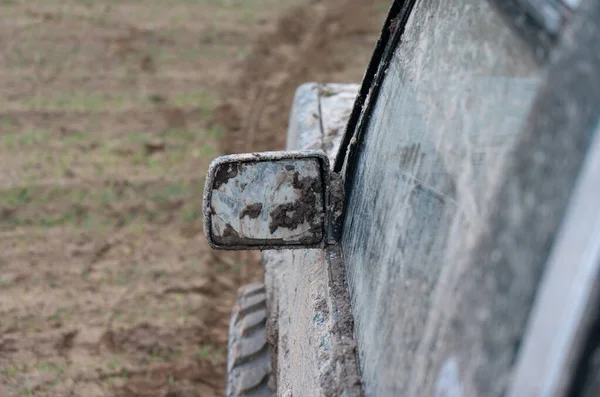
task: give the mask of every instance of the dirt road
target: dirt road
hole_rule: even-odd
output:
[[[360,82],[387,8],[389,1],[339,1],[300,3],[289,0],[178,0],[172,1],[50,0],[36,5],[22,0],[3,1],[0,29],[0,291],[0,396],[223,396],[225,358],[229,313],[238,285],[262,278],[256,254],[211,252],[202,238],[201,195],[207,162],[222,152],[281,148],[294,88],[304,81]]]

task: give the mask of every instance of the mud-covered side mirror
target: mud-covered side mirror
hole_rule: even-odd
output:
[[[285,151],[229,155],[216,158],[210,165],[205,185],[203,209],[205,235],[212,248],[229,250],[244,249],[258,249],[307,248],[324,246],[326,239],[328,218],[330,170],[327,156],[322,151]]]

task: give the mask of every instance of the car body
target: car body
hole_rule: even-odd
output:
[[[600,0],[423,1],[394,1],[361,86],[305,84],[296,92],[288,133],[288,150],[322,150],[332,167],[324,172],[323,239],[309,245],[260,245],[277,251],[264,251],[265,285],[241,290],[231,325],[228,395],[331,396],[532,396],[591,396],[600,393],[598,347],[600,236]],[[249,324],[267,324],[258,333],[244,331],[246,315],[261,311]],[[210,193],[205,203],[205,218],[213,216]],[[206,192],[214,191],[214,179],[208,178]],[[205,228],[210,241],[211,223]],[[257,248],[238,244],[235,248]]]

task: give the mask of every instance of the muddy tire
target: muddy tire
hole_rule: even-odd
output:
[[[275,395],[272,385],[271,375],[272,371],[271,362],[267,340],[266,325],[267,316],[266,297],[266,290],[264,284],[257,283],[247,285],[239,289],[237,298],[233,309],[229,331],[229,338],[227,371],[227,397],[271,397]]]

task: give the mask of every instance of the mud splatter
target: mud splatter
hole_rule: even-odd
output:
[[[270,214],[272,220],[269,226],[272,234],[280,227],[294,230],[300,225],[307,222],[311,225],[311,229],[317,231],[316,227],[320,225],[323,210],[316,207],[318,195],[322,195],[322,189],[321,182],[318,178],[312,177],[299,178],[299,173],[295,171],[292,184],[298,193],[298,199],[294,202],[282,204],[276,207]]]
[[[240,237],[238,233],[230,224],[226,224],[225,229],[223,233],[223,238],[225,239],[232,238],[236,239],[240,239]]]
[[[230,179],[235,177],[239,172],[241,164],[237,163],[232,163],[228,164],[224,164],[219,167],[216,172],[213,187],[214,189],[218,189],[221,185],[226,184]]]
[[[255,204],[250,204],[245,207],[238,218],[242,219],[246,216],[247,216],[251,219],[255,219],[259,216],[261,212],[263,207],[263,203],[253,203]]]

